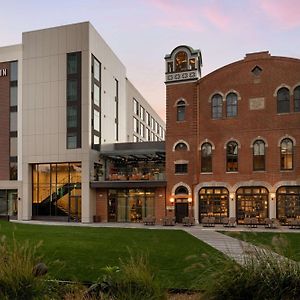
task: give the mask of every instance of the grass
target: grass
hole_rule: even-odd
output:
[[[285,256],[296,261],[300,262],[300,233],[289,233],[259,232],[261,233],[255,232],[221,232],[227,235],[253,244],[258,246],[262,246],[272,250],[277,253]]]
[[[0,226],[0,237],[5,235],[8,242],[13,241],[13,236],[18,242],[27,241],[33,244],[43,242],[38,251],[45,259],[45,264],[50,263],[49,274],[55,278],[65,280],[94,281],[103,274],[103,269],[107,266],[116,266],[120,265],[120,259],[125,260],[131,255],[133,256],[141,254],[147,255],[150,263],[163,287],[170,288],[202,288],[215,271],[222,268],[222,261],[226,260],[222,254],[181,230],[164,230],[105,228],[72,227],[20,224],[1,221]]]

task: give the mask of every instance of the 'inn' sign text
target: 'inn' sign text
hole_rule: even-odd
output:
[[[7,75],[7,69],[0,69],[0,77],[8,76]]]

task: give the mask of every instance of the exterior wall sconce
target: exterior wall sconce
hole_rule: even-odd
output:
[[[230,193],[230,198],[232,202],[234,199],[235,194],[234,193]]]
[[[170,203],[173,205],[175,200],[172,196],[170,199]]]
[[[188,203],[192,204],[190,203],[192,203],[192,198],[190,196],[188,199]]]
[[[273,201],[275,198],[275,193],[270,193],[271,200]]]

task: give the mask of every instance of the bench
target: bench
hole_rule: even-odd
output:
[[[156,218],[153,216],[148,216],[143,219],[144,225],[155,225]]]

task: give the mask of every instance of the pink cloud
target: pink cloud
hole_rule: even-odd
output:
[[[157,10],[159,14],[155,18],[155,24],[168,28],[177,30],[179,29],[196,31],[197,32],[202,32],[204,29],[202,25],[198,20],[199,16],[194,16],[194,9],[190,5],[186,5],[183,1],[178,2],[173,0],[150,0],[145,2],[149,5],[149,4]]]
[[[300,17],[299,13],[300,9],[300,0],[261,0],[256,2],[257,3],[268,17],[277,23],[281,28],[286,29],[294,28],[300,26]]]
[[[222,31],[225,30],[225,31],[229,29],[231,24],[230,19],[228,16],[228,14],[224,14],[223,11],[225,10],[221,10],[220,6],[214,4],[212,5],[208,5],[203,8],[202,13],[205,18],[213,25]]]

